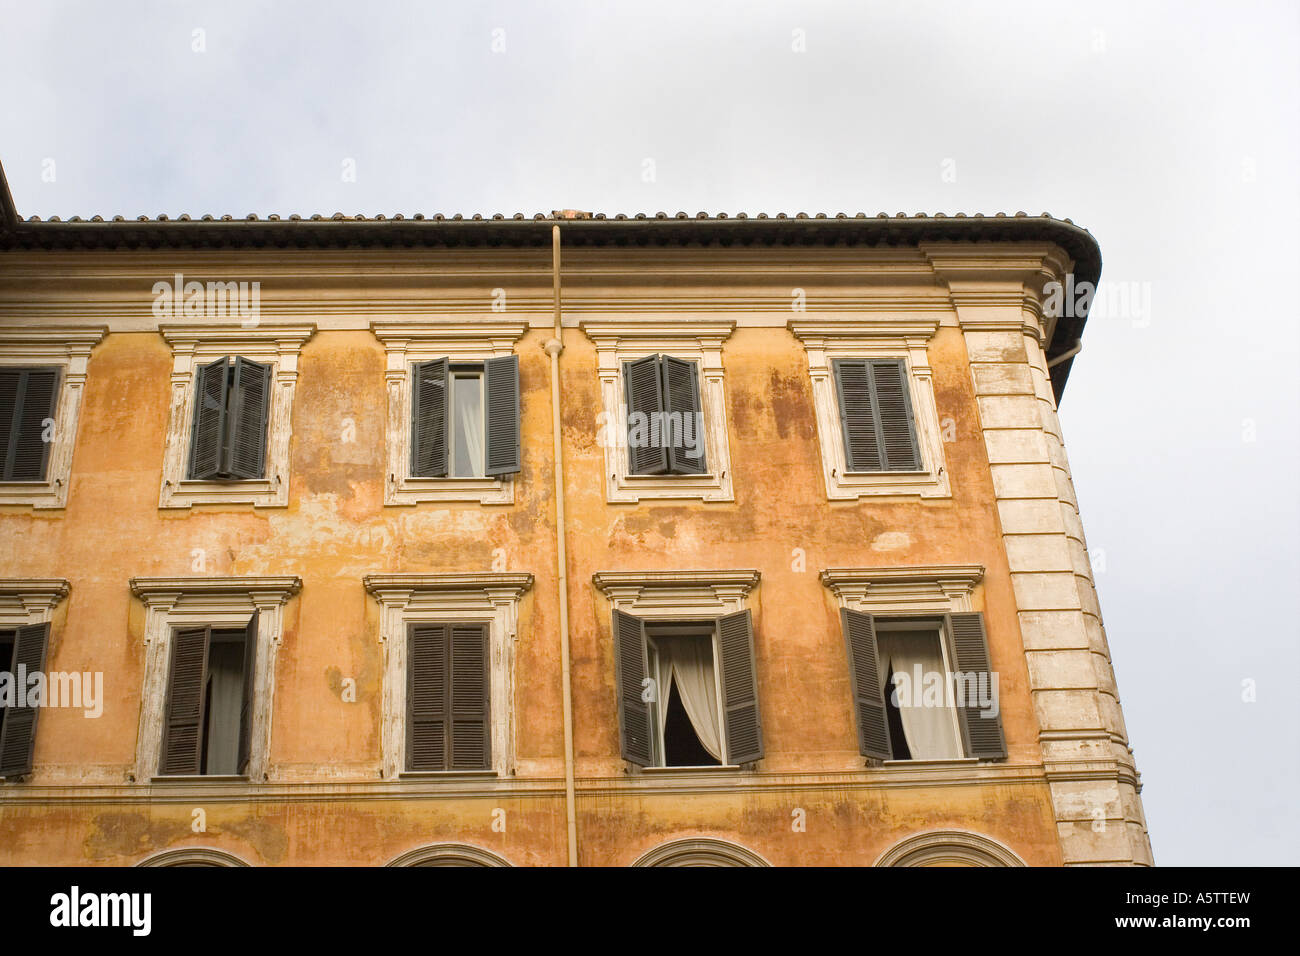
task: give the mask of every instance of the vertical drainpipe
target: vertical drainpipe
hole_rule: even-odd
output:
[[[560,270],[561,254],[560,228],[558,223],[552,225],[552,270],[554,325],[554,335],[543,347],[551,358],[551,372],[553,452],[556,511],[556,543],[562,678],[566,820],[567,826],[568,867],[578,867],[575,795],[574,745],[568,604],[564,482],[562,447],[559,364],[559,356],[563,350],[562,335]]]

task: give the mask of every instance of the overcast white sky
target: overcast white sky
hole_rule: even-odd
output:
[[[1297,589],[1300,572],[1300,396],[1297,271],[1300,260],[1300,19],[1295,2],[923,3],[597,2],[419,4],[391,2],[31,3],[0,0],[0,155],[21,215],[543,212],[567,206],[601,211],[1049,212],[1087,226],[1101,241],[1105,287],[1136,291],[1136,305],[1092,318],[1061,409],[1067,439],[1158,864],[1300,863],[1300,714]],[[344,160],[355,161],[356,182],[341,181]]]

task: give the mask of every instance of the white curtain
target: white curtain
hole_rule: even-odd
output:
[[[456,472],[458,477],[482,476],[484,468],[484,427],[482,407],[481,379],[476,378],[456,378],[455,400],[458,430],[463,446],[457,450]],[[467,461],[460,461],[460,451],[467,452]]]
[[[945,668],[938,636],[935,632],[879,632],[877,636],[881,682],[887,695],[894,690],[884,684],[891,667],[895,675],[901,722],[912,759],[921,760],[955,759],[961,756],[947,690],[951,680]]]
[[[661,736],[666,724],[667,707],[671,686],[675,681],[679,697],[703,748],[718,761],[722,762],[721,729],[714,672],[714,665],[711,640],[687,637],[656,637],[655,642],[658,649],[658,666],[657,685],[659,696],[659,719]]]
[[[208,665],[209,689],[207,772],[211,774],[234,774],[238,772],[238,749],[243,688],[243,644],[233,642],[215,642],[211,645]]]

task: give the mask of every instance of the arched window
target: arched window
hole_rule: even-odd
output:
[[[507,860],[488,851],[465,844],[443,843],[416,848],[397,857],[387,865],[393,867],[507,867],[512,866]]]
[[[961,866],[978,867],[1023,867],[1027,865],[1012,850],[995,840],[975,833],[953,830],[939,830],[914,835],[901,841],[888,850],[876,861],[875,866],[886,867]]]
[[[159,852],[141,861],[136,865],[144,867],[245,867],[249,864],[230,853],[210,848],[196,847],[186,847]]]
[[[770,863],[757,854],[737,844],[710,838],[691,838],[671,842],[655,848],[640,857],[633,865],[637,867],[769,867]]]

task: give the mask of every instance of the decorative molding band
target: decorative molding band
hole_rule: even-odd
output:
[[[719,344],[731,335],[736,326],[735,320],[723,320],[701,321],[691,318],[674,320],[658,316],[648,317],[631,313],[626,319],[610,319],[583,321],[578,325],[599,348],[603,343],[608,347],[614,346],[621,340],[664,339],[694,340]]]
[[[392,599],[404,599],[414,592],[456,592],[481,591],[486,595],[490,592],[507,592],[514,601],[533,586],[534,575],[524,572],[468,572],[464,573],[430,574],[378,574],[366,575],[363,579],[366,592],[383,602]]]
[[[739,589],[742,594],[746,594],[759,582],[760,576],[758,570],[691,570],[687,571],[606,571],[593,574],[592,580],[596,587],[606,594],[617,588],[634,587],[645,590],[655,589],[714,588]]]
[[[385,865],[391,867],[434,866],[510,867],[514,864],[494,853],[471,845],[456,843],[441,843],[419,847],[403,853]]]
[[[70,593],[70,583],[64,578],[11,578],[0,580],[0,621],[8,624],[41,623],[50,619],[53,611]]]
[[[162,867],[194,865],[225,867],[249,867],[248,863],[231,853],[207,847],[180,847],[157,852],[134,865],[141,867]]]
[[[960,830],[936,830],[914,835],[898,842],[878,858],[874,867],[913,867],[951,864],[988,867],[1026,867],[1026,863],[1007,846],[981,834]]]
[[[370,330],[384,345],[406,343],[422,347],[431,347],[444,342],[468,341],[482,344],[489,339],[495,347],[496,340],[504,340],[507,348],[524,335],[530,323],[513,317],[507,321],[490,314],[481,314],[481,300],[478,313],[472,322],[459,315],[452,316],[443,321],[432,320],[426,312],[418,319],[384,319],[370,321]]]
[[[10,326],[0,327],[0,350],[11,356],[41,361],[56,353],[66,356],[87,356],[109,331],[106,325],[97,324],[82,326],[34,326],[30,327]]]
[[[863,315],[857,315],[829,320],[820,315],[815,317],[793,318],[786,323],[789,330],[800,340],[813,347],[818,347],[827,340],[835,341],[843,339],[858,340],[890,339],[901,340],[918,337],[926,341],[933,337],[940,325],[939,317],[901,319],[894,317],[879,319]],[[950,314],[951,307],[945,302],[942,307],[934,309],[936,313]]]
[[[301,578],[295,575],[275,576],[144,577],[136,577],[129,580],[132,594],[148,606],[161,603],[177,604],[183,599],[237,594],[248,595],[258,607],[272,602],[282,606],[291,596],[301,591]]]
[[[287,324],[259,323],[255,325],[245,325],[238,322],[196,325],[160,324],[157,330],[172,347],[183,349],[199,344],[246,345],[250,343],[274,343],[281,347],[289,346],[296,349],[312,337],[316,330],[315,323]]]
[[[771,863],[756,852],[734,842],[704,837],[694,837],[669,842],[656,847],[640,856],[631,865],[635,867],[683,867],[702,866],[725,867],[771,867]]]

